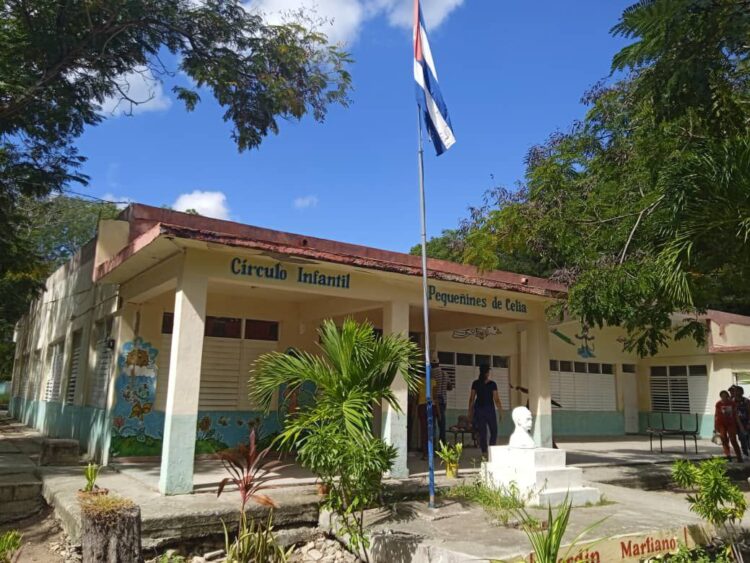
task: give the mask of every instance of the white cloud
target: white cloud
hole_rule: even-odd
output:
[[[308,195],[306,196],[298,197],[293,200],[293,207],[296,209],[305,209],[317,206],[319,200],[317,196],[313,195]]]
[[[223,192],[194,190],[193,192],[182,194],[176,199],[172,206],[177,211],[195,210],[198,214],[219,219],[229,219],[229,211],[226,201],[226,196]]]
[[[101,196],[101,200],[102,199],[106,201],[115,203],[115,204],[118,209],[124,209],[129,204],[135,202],[132,198],[128,196],[124,196],[116,195],[110,192],[108,192]]]
[[[155,78],[150,69],[143,67],[121,76],[118,82],[123,95],[118,95],[105,99],[101,105],[101,113],[107,116],[119,116],[125,114],[138,114],[147,112],[167,110],[173,102],[164,91],[161,81]],[[133,103],[122,97],[126,96],[137,103]]]
[[[413,24],[413,3],[402,0],[370,0],[371,9],[385,13],[390,24],[399,27],[411,27]],[[429,0],[431,1],[422,3],[422,9],[424,17],[428,30],[432,30],[440,25],[454,9],[462,5],[464,0]]]
[[[383,15],[392,26],[410,28],[412,24],[413,12],[413,3],[406,0],[250,0],[246,6],[250,9],[262,12],[270,23],[279,23],[288,18],[290,13],[302,8],[320,18],[331,22],[330,26],[324,25],[320,30],[328,36],[329,41],[336,43],[350,43],[354,42],[362,26],[367,20]],[[424,16],[429,29],[433,29],[441,24],[452,11],[462,4],[465,0],[432,0],[423,5]]]

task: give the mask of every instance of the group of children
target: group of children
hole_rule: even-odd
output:
[[[731,443],[735,453],[737,462],[743,462],[743,455],[748,456],[748,448],[750,444],[750,399],[744,397],[744,388],[734,385],[727,390],[720,391],[720,399],[715,406],[715,421],[714,434],[720,436],[724,454],[730,462],[731,460],[729,444]]]

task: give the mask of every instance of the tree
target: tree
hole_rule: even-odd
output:
[[[13,337],[15,321],[27,311],[29,302],[40,290],[42,281],[58,267],[74,255],[80,247],[95,236],[99,220],[113,218],[119,213],[115,205],[107,202],[94,202],[63,195],[43,198],[21,197],[18,203],[19,216],[24,218],[16,237],[25,253],[25,260],[16,262],[16,268],[5,271],[0,277],[0,380],[10,378],[12,369],[14,348]]]
[[[139,74],[156,80],[181,73],[187,76],[192,86],[177,85],[172,90],[189,112],[199,104],[202,91],[209,91],[224,110],[223,119],[232,123],[232,137],[241,152],[258,146],[266,135],[278,132],[278,119],[300,119],[307,113],[322,121],[330,104],[346,104],[351,80],[346,68],[350,60],[346,53],[329,43],[309,19],[282,25],[267,24],[260,15],[247,11],[239,0],[77,0],[40,2],[9,0],[0,4],[0,241],[0,322],[11,326],[39,287],[47,268],[42,256],[35,253],[37,241],[24,238],[35,230],[26,214],[28,201],[61,193],[72,184],[86,184],[88,178],[80,171],[85,159],[73,144],[86,127],[97,125],[106,117],[101,110],[104,101],[115,99],[128,111],[149,100],[131,96],[127,77]]]
[[[741,281],[750,274],[750,106],[750,17],[747,2],[738,0],[644,0],[628,8],[612,32],[637,40],[614,57],[613,68],[630,71],[626,77],[609,86],[597,85],[582,99],[590,108],[585,118],[563,133],[556,133],[528,153],[525,183],[513,199],[477,215],[467,233],[465,259],[484,267],[495,267],[499,250],[534,253],[557,280],[570,284],[566,308],[586,325],[623,325],[628,332],[625,348],[652,355],[673,336],[703,342],[705,327],[698,316],[709,307],[750,314],[750,293]],[[670,316],[677,310],[693,317],[673,331]]]
[[[372,434],[373,410],[385,402],[400,413],[401,406],[390,388],[397,377],[402,377],[413,390],[416,385],[416,372],[421,365],[419,349],[404,335],[378,336],[370,324],[359,324],[348,318],[339,329],[332,320],[325,320],[320,329],[320,355],[303,352],[265,354],[255,362],[249,384],[251,399],[268,411],[277,390],[285,383],[289,394],[302,392],[305,387],[314,386],[314,401],[288,417],[277,442],[297,451],[298,461],[305,467],[315,473],[328,490],[323,504],[339,516],[341,525],[355,550],[368,544],[363,527],[363,511],[379,498],[382,474],[391,468],[397,451]]]

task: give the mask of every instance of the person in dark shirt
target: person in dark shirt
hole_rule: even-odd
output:
[[[739,440],[743,453],[746,457],[750,455],[749,449],[750,443],[750,401],[744,395],[744,388],[738,385],[733,385],[729,390],[736,406],[738,418],[738,434]]]
[[[487,456],[488,446],[488,429],[489,431],[489,445],[495,445],[497,440],[498,419],[502,407],[496,383],[490,379],[490,365],[480,365],[479,378],[472,383],[469,401],[469,417],[475,429],[479,431],[480,441],[480,446],[483,456]]]

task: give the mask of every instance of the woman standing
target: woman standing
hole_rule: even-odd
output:
[[[498,420],[501,415],[502,407],[496,383],[490,379],[490,365],[481,365],[478,379],[473,382],[470,394],[468,414],[475,430],[479,430],[481,454],[486,457],[488,450],[487,436],[489,428],[489,445],[495,445],[497,440],[498,426]]]
[[[730,449],[729,447],[730,441],[734,450],[738,463],[743,461],[741,450],[737,440],[737,436],[739,424],[736,403],[732,400],[728,391],[724,390],[720,392],[720,399],[715,406],[715,423],[714,432],[719,433],[721,438],[724,454],[729,461],[731,461]]]

